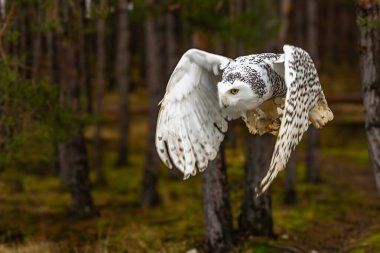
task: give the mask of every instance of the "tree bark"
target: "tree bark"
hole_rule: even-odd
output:
[[[306,181],[311,183],[315,183],[319,182],[320,178],[319,173],[319,140],[319,130],[311,126],[308,131],[307,154]],[[307,20],[308,28],[307,33],[308,51],[314,62],[317,68],[319,67],[319,61],[318,42],[317,44],[318,38],[317,15],[318,11],[318,5],[317,0],[307,0]]]
[[[92,80],[91,71],[92,67],[91,63],[93,62],[90,58],[91,54],[94,54],[95,49],[93,48],[94,34],[92,31],[93,30],[92,23],[86,13],[86,8],[88,8],[85,1],[89,0],[81,0],[82,8],[82,22],[80,32],[79,45],[79,49],[81,53],[79,56],[80,57],[79,61],[80,73],[80,85],[84,96],[86,101],[85,102],[86,107],[85,109],[88,114],[93,113],[93,109]]]
[[[216,158],[210,162],[206,170],[202,174],[202,188],[203,196],[204,218],[206,232],[205,246],[206,252],[215,253],[221,253],[228,252],[232,245],[233,239],[233,233],[232,218],[230,204],[228,185],[226,169],[223,156],[223,150],[221,149]]]
[[[380,5],[378,1],[374,0],[358,0],[358,13],[357,11],[360,31],[359,45],[360,51],[360,64],[364,104],[365,122],[365,126],[369,153],[376,183],[378,195],[380,196],[380,61],[379,57],[380,53],[380,26],[379,22],[380,16]]]
[[[69,189],[72,199],[72,211],[79,216],[91,216],[97,213],[91,195],[91,187],[88,175],[89,167],[88,169],[87,153],[82,129],[81,129],[64,143],[59,145],[60,161],[60,172],[63,185]],[[78,113],[79,107],[79,91],[77,67],[76,60],[75,58],[77,53],[72,44],[63,45],[61,42],[60,49],[61,62],[60,71],[61,75],[60,80],[61,99],[64,104],[71,107],[73,111]]]
[[[106,176],[103,167],[103,140],[101,135],[102,121],[101,116],[103,112],[103,101],[105,85],[106,81],[105,76],[105,63],[106,59],[105,40],[105,17],[99,17],[96,24],[97,46],[96,82],[96,90],[95,113],[98,118],[96,122],[95,128],[94,145],[95,161],[96,179],[96,185],[103,186],[107,184],[106,180]],[[100,5],[100,9],[103,9],[104,1],[102,1]]]
[[[210,162],[206,170],[202,174],[202,189],[205,231],[205,250],[209,253],[221,253],[228,252],[232,246],[233,238],[233,229],[228,186],[227,175],[225,166],[222,145],[216,158]],[[203,50],[209,50],[209,34],[201,31],[192,34],[192,42],[194,47]]]
[[[119,104],[120,102],[119,116],[120,120],[119,125],[120,136],[119,141],[118,155],[117,166],[125,166],[128,161],[128,131],[129,133],[128,124],[128,117],[129,113],[128,100],[128,94],[129,82],[128,78],[129,64],[129,39],[128,16],[128,2],[124,0],[118,0],[118,15],[117,38],[117,43],[116,47],[117,51],[116,58],[116,77],[119,89]]]
[[[41,32],[41,21],[42,17],[41,6],[42,3],[40,1],[36,1],[34,5],[35,9],[36,17],[34,21],[35,22],[33,27],[32,28],[33,32],[32,41],[32,50],[33,48],[32,55],[33,59],[32,60],[32,66],[33,70],[32,75],[33,79],[37,80],[39,74],[41,58],[42,35]]]
[[[151,205],[155,205],[159,203],[159,196],[157,188],[159,172],[160,162],[156,151],[155,142],[156,125],[158,113],[158,104],[162,97],[164,89],[162,79],[163,79],[160,58],[162,35],[158,26],[160,22],[159,18],[150,15],[146,18],[145,25],[146,55],[147,69],[147,78],[149,93],[149,122],[148,141],[142,186],[143,190],[141,199],[141,203],[146,206]],[[153,0],[148,2],[148,7],[156,2]]]
[[[245,184],[243,200],[241,209],[241,213],[239,217],[239,233],[243,235],[254,235],[259,236],[274,237],[272,212],[270,191],[268,190],[258,197],[257,198],[255,189],[259,184],[268,169],[271,156],[273,143],[272,136],[268,135],[261,136],[255,135],[249,135],[248,140],[248,147],[245,170]]]
[[[297,196],[295,188],[296,174],[296,157],[294,151],[293,152],[289,159],[286,170],[285,171],[285,182],[284,203],[286,204],[295,204],[297,201]]]
[[[69,189],[72,199],[72,211],[80,217],[96,215],[97,213],[91,194],[91,187],[88,175],[89,169],[85,141],[82,127],[63,143],[59,145],[60,169],[62,184]],[[79,69],[77,44],[79,35],[78,30],[79,24],[81,20],[80,16],[74,16],[67,5],[63,5],[61,15],[62,22],[66,28],[70,22],[71,26],[71,32],[62,32],[58,38],[59,66],[60,99],[62,104],[70,107],[73,113],[80,113],[80,90],[78,69]]]

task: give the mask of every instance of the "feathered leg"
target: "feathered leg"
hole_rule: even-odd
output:
[[[327,122],[332,120],[334,116],[331,110],[328,106],[327,102],[324,95],[322,91],[321,91],[317,102],[310,112],[309,115],[309,119],[313,125],[317,128],[322,128]]]

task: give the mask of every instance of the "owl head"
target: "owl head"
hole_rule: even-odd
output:
[[[259,75],[257,71],[248,66],[239,65],[239,68],[227,68],[224,72],[221,80],[218,84],[218,93],[220,106],[226,110],[232,110],[245,111],[254,109],[267,99],[268,88],[263,79]]]

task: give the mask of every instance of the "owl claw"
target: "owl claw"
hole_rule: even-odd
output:
[[[328,122],[332,120],[333,118],[333,114],[332,112],[325,101],[326,100],[319,100],[317,103],[310,112],[309,115],[309,119],[312,124],[317,128],[322,128]]]

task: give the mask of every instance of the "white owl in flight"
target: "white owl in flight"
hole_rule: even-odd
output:
[[[262,180],[257,190],[258,194],[264,192],[269,186],[280,170],[285,168],[290,155],[311,123],[317,128],[321,128],[329,121],[333,119],[333,115],[328,106],[321,87],[316,69],[308,53],[297,47],[287,45],[283,47],[284,54],[255,54],[232,59],[222,56],[195,49],[188,50],[181,58],[169,80],[164,98],[161,102],[156,131],[156,147],[161,160],[170,168],[176,167],[184,173],[184,179],[196,174],[197,170],[202,171],[206,169],[209,161],[215,158],[228,127],[228,121],[242,117],[251,133],[256,134],[270,133],[278,135],[269,169],[266,175]]]

